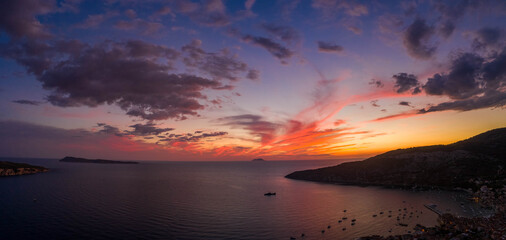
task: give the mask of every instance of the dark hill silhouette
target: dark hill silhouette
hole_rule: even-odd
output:
[[[84,163],[88,163],[107,164],[138,164],[138,162],[130,161],[117,161],[113,160],[95,159],[90,159],[71,157],[67,156],[60,160],[60,162],[69,162]]]
[[[312,181],[347,184],[400,186],[407,187],[417,186],[422,187],[435,187],[451,188],[458,187],[476,189],[475,180],[503,183],[506,178],[506,128],[500,128],[483,133],[462,141],[447,145],[437,145],[394,150],[357,162],[348,162],[335,166],[311,170],[297,171],[286,176],[287,178]]]
[[[4,161],[0,161],[0,177],[3,176],[11,176],[22,175],[38,173],[43,172],[47,172],[48,170],[47,168],[40,166],[36,166],[24,163],[19,163]]]

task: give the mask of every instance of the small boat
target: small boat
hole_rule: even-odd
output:
[[[399,226],[407,227],[408,225],[409,224],[402,223],[398,223]]]
[[[345,220],[348,218],[346,217],[341,218],[344,220]]]
[[[264,196],[275,196],[276,194],[276,192],[267,192],[269,193],[265,193]]]

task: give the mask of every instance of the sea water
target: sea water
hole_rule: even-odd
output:
[[[436,204],[440,210],[464,216],[483,213],[482,209],[466,201],[464,194],[457,192],[425,191],[414,191],[373,187],[348,186],[293,180],[283,177],[294,171],[336,165],[341,161],[277,161],[255,162],[153,162],[143,161],[139,164],[111,164],[65,163],[52,159],[2,159],[49,167],[50,172],[31,175],[0,178],[0,239],[291,239],[352,239],[360,236],[402,234],[412,230],[416,223],[428,226],[436,225],[437,215],[426,208],[423,204]],[[276,192],[276,196],[263,196],[267,192]],[[398,226],[399,221],[409,226]],[[351,225],[351,219],[356,219],[355,225]]]

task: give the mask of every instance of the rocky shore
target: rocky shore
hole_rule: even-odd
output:
[[[358,238],[363,240],[404,239],[499,239],[506,240],[506,128],[500,128],[483,133],[462,141],[447,145],[439,145],[393,150],[359,162],[350,162],[331,167],[293,172],[285,177],[292,179],[352,185],[377,185],[389,187],[395,187],[419,189],[433,189],[460,190],[469,193],[469,201],[475,201],[484,207],[494,209],[495,214],[488,217],[478,217],[468,218],[460,217],[446,213],[439,216],[437,225],[433,227],[417,225],[410,234],[390,236],[369,236]]]
[[[7,176],[13,176],[31,174],[39,173],[43,172],[47,172],[48,170],[47,168],[39,166],[35,166],[23,163],[17,163],[4,161],[0,161],[0,177]]]
[[[413,228],[414,232],[409,234],[390,236],[379,236],[377,235],[358,238],[361,240],[396,240],[417,239],[421,240],[426,239],[471,239],[495,239],[502,240],[506,239],[506,187],[493,188],[489,187],[499,183],[490,182],[484,185],[477,191],[473,194],[471,200],[475,201],[485,207],[494,208],[495,214],[489,217],[475,217],[471,218],[459,217],[447,213],[438,217],[438,224],[433,227],[427,227],[419,225]]]

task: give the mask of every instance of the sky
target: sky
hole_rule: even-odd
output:
[[[60,158],[65,156],[133,160],[205,161],[249,160],[260,157],[269,160],[336,159],[361,159],[394,149],[455,142],[492,129],[506,126],[506,1],[428,1],[252,0],[167,1],[151,0],[111,0],[103,1],[69,0],[19,0],[0,1],[0,157],[19,157]]]

